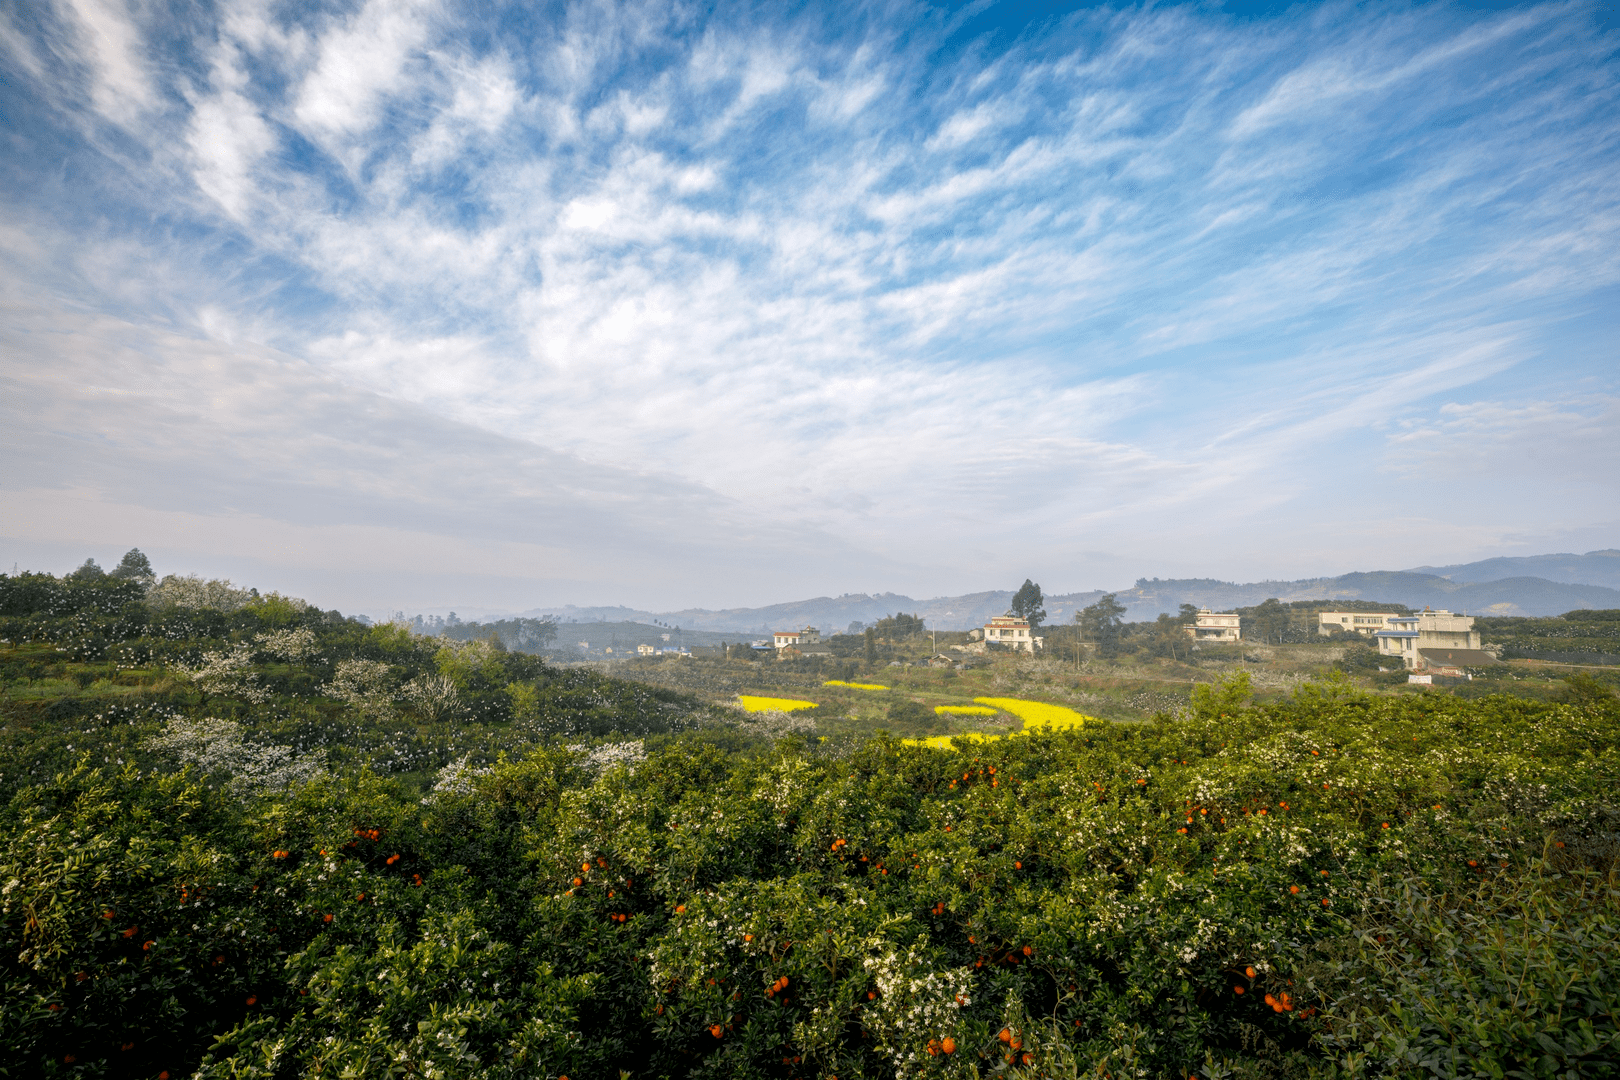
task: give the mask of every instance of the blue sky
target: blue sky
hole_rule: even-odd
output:
[[[1137,576],[1289,577],[1620,545],[1620,30],[1598,4],[1260,6],[481,4],[365,0],[328,6],[232,0],[188,7],[68,0],[0,8],[2,444],[0,559],[57,570],[139,544],[163,570],[204,570],[359,610],[591,603],[723,606],[858,590],[940,595],[1040,580],[1049,591],[1124,586]]]

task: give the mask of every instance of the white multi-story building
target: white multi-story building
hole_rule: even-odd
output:
[[[1359,612],[1326,611],[1319,613],[1319,633],[1326,636],[1336,630],[1353,631],[1366,635],[1371,635],[1381,630],[1390,628],[1390,620],[1401,617],[1392,612]]]
[[[802,630],[796,631],[781,631],[773,633],[773,646],[779,650],[792,646],[820,644],[820,637],[818,627],[808,626]]]
[[[1480,635],[1473,629],[1474,619],[1444,610],[1434,611],[1426,609],[1416,615],[1391,617],[1388,628],[1374,633],[1381,655],[1401,658],[1405,667],[1414,670],[1431,666],[1446,667],[1483,666],[1495,662],[1495,658],[1482,651]]]
[[[1196,641],[1210,643],[1237,642],[1241,640],[1240,616],[1235,613],[1216,613],[1207,608],[1198,610],[1194,624],[1185,628],[1186,633]]]
[[[995,616],[983,626],[984,640],[988,643],[998,643],[1018,651],[1033,652],[1043,644],[1043,637],[1033,635],[1029,622],[1009,612],[1001,616]]]

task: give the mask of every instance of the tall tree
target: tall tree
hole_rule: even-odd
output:
[[[156,581],[155,573],[147,556],[137,548],[133,548],[125,553],[117,567],[109,573],[111,577],[133,581],[149,586]]]
[[[1268,642],[1281,643],[1282,637],[1289,625],[1290,613],[1277,598],[1269,598],[1253,609],[1252,622],[1261,639]]]
[[[1116,594],[1106,594],[1095,603],[1076,613],[1076,620],[1080,625],[1082,635],[1098,644],[1098,655],[1106,658],[1118,655],[1121,622],[1127,607],[1118,602]]]
[[[93,558],[87,558],[83,564],[65,577],[72,579],[88,581],[105,577],[104,572]]]
[[[1183,622],[1178,618],[1167,613],[1160,613],[1157,618],[1153,643],[1153,648],[1156,655],[1168,655],[1173,659],[1178,659],[1188,639]]]
[[[1014,596],[1010,608],[1012,613],[1028,621],[1032,631],[1037,630],[1047,614],[1043,607],[1044,599],[1040,586],[1028,578]]]

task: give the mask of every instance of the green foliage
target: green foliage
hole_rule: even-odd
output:
[[[924,621],[919,615],[897,613],[880,618],[875,625],[867,631],[869,636],[892,641],[899,641],[920,636],[926,632]]]
[[[1570,680],[1565,701],[1362,694],[1338,676],[1257,705],[1246,677],[1199,687],[1175,716],[931,750],[880,737],[857,746],[748,735],[747,724],[686,732],[702,715],[693,701],[478,642],[433,639],[255,602],[233,612],[149,613],[135,631],[157,656],[145,681],[115,705],[69,676],[91,666],[65,658],[80,638],[2,648],[5,679],[54,687],[57,698],[6,699],[0,754],[0,1076],[392,1076],[905,1077],[1613,1075],[1619,965],[1620,701],[1598,680]],[[155,690],[163,658],[246,648],[263,703],[216,695],[206,708],[237,722],[243,742],[207,774],[179,768],[152,738],[203,718],[194,690]],[[273,787],[231,783],[257,747],[326,756],[314,780]],[[384,666],[387,714],[331,696],[346,662]],[[428,721],[410,687],[440,687],[463,712]],[[1,584],[80,601],[86,581]],[[891,715],[915,724],[927,706],[897,699]],[[5,610],[8,630],[41,613]]]
[[[1043,606],[1044,599],[1040,586],[1027,579],[1013,597],[1010,607],[1012,613],[1029,621],[1032,631],[1037,630],[1046,617],[1046,612]]]
[[[1115,594],[1106,594],[1095,603],[1076,613],[1075,619],[1084,638],[1097,643],[1097,654],[1104,658],[1111,658],[1120,654],[1122,620],[1127,608],[1118,602]]]
[[[148,587],[156,582],[156,577],[148,557],[138,549],[131,548],[121,559],[120,563],[109,575],[115,578],[134,581]]]
[[[1486,643],[1501,647],[1505,659],[1538,659],[1568,663],[1593,664],[1620,664],[1620,610],[1592,610],[1580,609],[1552,618],[1534,618],[1487,616],[1476,619],[1476,626]]]
[[[1587,869],[1560,875],[1557,859],[1538,861],[1524,875],[1494,876],[1482,866],[1477,887],[1442,893],[1420,879],[1371,882],[1356,924],[1355,948],[1350,959],[1327,967],[1320,989],[1334,998],[1321,1038],[1323,1046],[1362,1063],[1367,1072],[1448,1076],[1535,1077],[1620,1075],[1620,887]]]

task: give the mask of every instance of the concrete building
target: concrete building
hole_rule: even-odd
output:
[[[807,626],[803,630],[793,631],[779,631],[773,633],[773,644],[776,649],[780,650],[791,646],[820,645],[821,641],[818,628],[811,626]]]
[[[1460,671],[1467,667],[1487,666],[1496,662],[1495,658],[1482,650],[1480,635],[1473,628],[1474,618],[1443,611],[1425,610],[1415,615],[1391,617],[1388,628],[1374,633],[1381,655],[1400,658],[1408,670],[1446,669]]]
[[[1390,628],[1389,621],[1399,617],[1395,612],[1358,612],[1324,611],[1319,614],[1319,633],[1326,636],[1336,630],[1354,631],[1364,635],[1371,635],[1381,630]]]
[[[1206,643],[1235,643],[1241,640],[1240,617],[1235,613],[1216,613],[1207,608],[1203,608],[1197,613],[1194,624],[1185,628],[1187,634],[1197,642]]]
[[[1026,651],[1032,653],[1043,645],[1044,638],[1033,635],[1029,622],[1009,612],[1001,616],[995,616],[982,627],[985,642],[993,644],[998,643],[1018,651]]]

